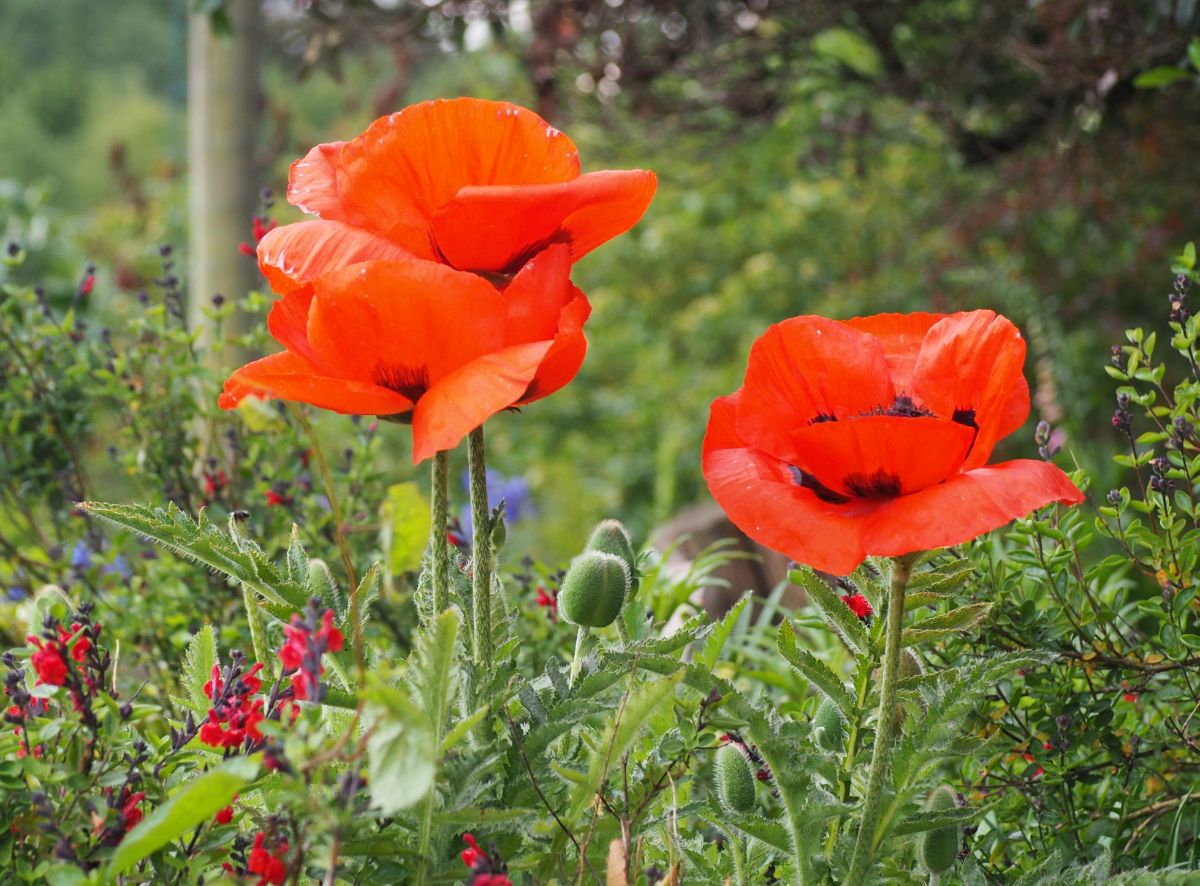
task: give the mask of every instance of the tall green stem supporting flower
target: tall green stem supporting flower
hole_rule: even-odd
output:
[[[449,607],[448,551],[447,535],[449,455],[448,451],[440,451],[434,455],[431,480],[431,516],[432,520],[430,541],[432,562],[433,607],[435,617]]]
[[[913,554],[893,559],[890,593],[887,605],[887,617],[880,701],[876,723],[876,732],[861,820],[846,883],[866,884],[866,872],[872,861],[872,851],[881,808],[881,796],[885,777],[890,768],[897,676],[900,655],[905,593],[917,557]]]
[[[488,502],[484,437],[483,426],[471,431],[469,437],[468,460],[472,517],[472,591],[474,651],[474,662],[482,665],[486,673],[491,672],[493,654],[491,615],[492,556],[490,532],[491,522]]]

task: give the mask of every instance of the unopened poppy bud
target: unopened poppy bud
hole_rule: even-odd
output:
[[[952,867],[957,857],[961,841],[960,829],[956,824],[951,826],[927,831],[920,835],[917,842],[917,855],[920,865],[931,874],[939,874]],[[944,785],[934,790],[930,795],[925,805],[925,810],[929,812],[948,812],[957,808],[957,795],[951,787]]]
[[[619,557],[598,551],[587,551],[573,560],[563,580],[559,594],[559,610],[566,620],[576,625],[590,627],[605,627],[615,620],[625,600],[630,584],[629,566]]]
[[[606,519],[597,524],[591,534],[585,547],[586,551],[598,551],[619,557],[627,564],[631,578],[630,595],[636,594],[638,585],[636,553],[630,536],[624,525],[614,519]]]
[[[755,803],[755,777],[743,753],[735,743],[723,745],[716,753],[714,764],[714,781],[717,797],[722,807],[731,812],[747,813],[754,809]]]
[[[829,751],[839,751],[843,748],[845,736],[844,721],[840,711],[835,703],[827,697],[819,705],[814,715],[812,726],[814,741],[822,748]]]

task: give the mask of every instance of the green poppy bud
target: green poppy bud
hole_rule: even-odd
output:
[[[630,595],[635,594],[638,586],[637,559],[630,535],[623,525],[615,519],[606,519],[597,524],[591,534],[585,547],[585,551],[597,551],[613,555],[622,559],[628,567],[631,578]]]
[[[924,832],[918,836],[917,847],[917,855],[920,865],[928,872],[935,875],[943,873],[952,867],[957,858],[961,841],[960,828],[956,825]],[[947,812],[957,808],[957,794],[951,787],[944,785],[934,790],[930,795],[924,807],[927,812]]]
[[[630,576],[627,564],[620,557],[598,551],[586,551],[572,561],[563,580],[558,597],[559,611],[566,620],[576,625],[590,627],[603,627],[612,623],[620,612],[630,585]]]
[[[721,805],[726,811],[748,813],[755,807],[755,779],[748,762],[741,750],[733,744],[725,744],[716,753],[714,764],[714,781],[717,797]]]
[[[845,727],[842,715],[836,704],[830,698],[825,698],[820,704],[815,712],[812,724],[813,737],[818,746],[829,751],[840,751],[844,747],[845,735]]]

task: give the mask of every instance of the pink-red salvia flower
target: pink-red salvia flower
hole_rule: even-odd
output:
[[[262,832],[258,832],[255,837],[253,845],[248,860],[248,869],[250,873],[258,874],[260,877],[255,886],[282,886],[285,882],[287,874],[287,868],[283,858],[289,847],[287,841],[282,841],[275,847],[274,851],[269,851],[265,846],[266,835]]]
[[[841,599],[859,619],[865,619],[873,614],[873,609],[865,596],[860,593],[856,593],[852,595],[842,595]]]

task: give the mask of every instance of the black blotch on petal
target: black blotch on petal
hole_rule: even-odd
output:
[[[795,482],[800,487],[811,490],[820,500],[834,504],[842,504],[848,502],[849,498],[828,488],[815,477],[793,465],[788,465]]]
[[[430,383],[428,368],[425,364],[417,366],[395,364],[389,365],[381,364],[376,366],[372,374],[372,380],[378,385],[400,394],[415,403],[429,389]]]
[[[975,414],[975,410],[970,408],[956,408],[952,416],[952,421],[977,430],[978,426],[976,422]]]
[[[896,474],[880,469],[870,474],[856,473],[848,475],[843,481],[846,488],[852,492],[856,497],[872,499],[882,499],[898,497],[901,493],[902,486],[899,478]]]

